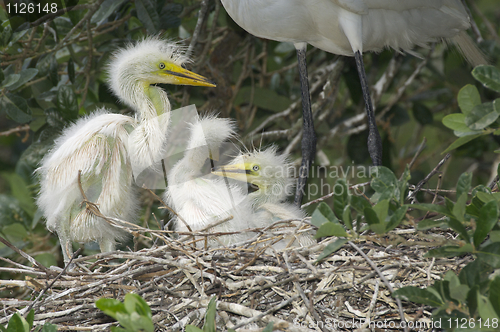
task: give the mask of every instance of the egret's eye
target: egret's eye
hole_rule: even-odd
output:
[[[260,167],[258,165],[254,165],[252,168],[253,171],[259,171]]]
[[[160,64],[159,62],[159,67],[160,69],[164,69],[165,68],[165,64],[161,62]]]

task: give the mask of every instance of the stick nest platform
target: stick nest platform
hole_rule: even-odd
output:
[[[5,324],[15,311],[26,313],[30,305],[35,311],[35,326],[49,322],[57,325],[59,330],[82,331],[106,331],[119,324],[94,306],[95,301],[101,298],[114,298],[122,301],[127,293],[132,292],[141,295],[151,308],[156,331],[182,331],[186,323],[202,327],[208,302],[215,295],[217,299],[217,331],[226,331],[229,327],[241,331],[261,331],[270,322],[274,322],[274,331],[372,331],[392,326],[394,331],[404,331],[397,327],[401,319],[398,306],[378,274],[382,273],[394,289],[409,285],[418,286],[429,286],[448,270],[458,270],[471,260],[439,259],[422,258],[431,246],[435,246],[437,238],[422,240],[422,233],[410,228],[394,231],[382,237],[365,237],[346,244],[338,251],[318,263],[318,259],[325,247],[337,239],[328,238],[310,247],[275,250],[263,244],[277,237],[272,232],[261,233],[258,239],[259,247],[254,243],[235,248],[203,249],[193,247],[190,235],[177,240],[167,236],[165,232],[148,230],[148,236],[156,238],[156,244],[149,248],[133,252],[120,251],[75,258],[73,271],[47,269],[33,261],[24,265],[10,261],[12,268],[2,268],[18,275],[25,280],[0,280],[3,288],[24,287],[27,300],[13,299],[2,299],[3,309],[0,324]],[[404,302],[403,309],[406,322],[430,322],[430,312],[424,307]],[[363,257],[357,249],[361,249],[367,257]],[[422,327],[419,331],[431,331]]]

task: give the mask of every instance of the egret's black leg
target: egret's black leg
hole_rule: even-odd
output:
[[[314,127],[311,105],[306,60],[306,54],[307,44],[304,43],[302,47],[297,47],[298,64],[301,87],[302,106],[303,116],[303,135],[301,145],[302,143],[302,158],[294,204],[300,207],[305,190],[310,167],[314,159],[316,150],[316,136]]]
[[[368,138],[368,150],[374,166],[380,166],[382,163],[382,143],[380,135],[377,127],[371,99],[367,82],[362,55],[359,51],[355,52],[355,57],[358,73],[360,79],[367,116],[368,122],[369,133]]]

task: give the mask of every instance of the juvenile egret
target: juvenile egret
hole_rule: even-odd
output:
[[[250,220],[252,212],[252,207],[247,197],[237,185],[230,185],[222,178],[210,174],[210,169],[203,170],[203,166],[207,164],[207,160],[218,159],[219,149],[224,142],[234,136],[234,123],[228,119],[208,116],[193,123],[190,130],[190,136],[187,148],[182,159],[174,166],[167,176],[168,184],[164,199],[180,218],[174,215],[174,230],[179,232],[196,231],[204,229],[208,226],[223,220],[227,221],[210,228],[210,232],[235,232],[251,228]],[[208,243],[210,247],[219,247],[241,242],[251,237],[252,233],[245,232],[235,234],[210,237]]]
[[[272,0],[221,0],[227,12],[236,23],[253,35],[263,38],[294,43],[297,52],[302,95],[303,121],[302,162],[295,203],[300,206],[309,168],[314,157],[316,140],[311,110],[305,57],[307,44],[335,54],[355,57],[364,97],[369,129],[368,148],[374,166],[381,166],[382,150],[381,139],[377,128],[362,58],[363,51],[379,51],[385,48],[408,51],[415,45],[423,45],[429,42],[442,39],[450,39],[456,43],[469,62],[474,64],[486,62],[465,32],[470,26],[469,18],[461,0]]]
[[[136,119],[118,114],[112,114],[103,109],[78,121],[64,130],[63,134],[57,139],[51,152],[42,160],[41,165],[36,171],[40,178],[41,187],[37,202],[46,219],[48,229],[57,232],[66,265],[72,256],[72,241],[84,243],[97,240],[102,252],[114,251],[116,240],[122,240],[126,235],[124,231],[112,226],[96,215],[88,207],[90,201],[96,204],[103,216],[117,218],[128,221],[133,221],[137,207],[132,184],[132,167],[134,163],[142,166],[147,165],[149,161],[158,159],[165,142],[169,119],[170,105],[166,92],[154,84],[158,83],[205,86],[215,86],[205,78],[180,67],[189,60],[187,56],[180,45],[155,38],[147,38],[134,45],[130,45],[115,52],[108,69],[111,89],[118,98],[136,111]],[[83,198],[80,189],[80,185],[88,200],[87,204],[82,204]],[[79,182],[79,171],[82,177]]]
[[[256,190],[248,194],[252,202],[254,213],[252,221],[258,227],[266,227],[279,220],[302,219],[305,217],[305,213],[298,207],[286,201],[286,197],[292,193],[295,186],[295,181],[292,177],[293,171],[293,167],[286,154],[278,154],[276,146],[272,146],[264,150],[258,150],[248,153],[243,153],[236,157],[227,165],[215,168],[211,173],[223,177],[232,178],[252,185]],[[293,238],[287,237],[274,246],[276,248],[283,248],[289,244],[307,246],[316,242],[309,234],[302,234]]]

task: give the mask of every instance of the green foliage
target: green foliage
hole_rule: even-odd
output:
[[[479,137],[491,134],[500,135],[499,127],[497,121],[500,115],[500,98],[493,100],[495,101],[481,103],[481,99],[478,89],[474,86],[469,84],[463,87],[460,91],[457,98],[461,112],[445,116],[442,121],[445,126],[453,130],[455,135],[460,137],[446,149],[444,153],[451,151]],[[472,72],[472,76],[487,88],[500,93],[500,70],[492,66],[483,66],[476,67]]]
[[[333,210],[324,202],[320,203],[312,215],[311,223],[318,228],[315,238],[334,236],[339,238],[327,246],[317,260],[318,262],[335,252],[351,238],[359,237],[359,231],[369,229],[378,234],[384,234],[398,226],[405,216],[408,208],[404,202],[410,176],[407,166],[399,181],[392,171],[385,167],[377,167],[373,169],[371,187],[375,192],[370,201],[360,195],[352,194],[344,179],[339,179],[334,187],[333,203],[334,202]],[[353,220],[356,220],[357,230],[353,226]],[[362,228],[361,224],[363,220],[366,224]]]
[[[135,332],[137,331],[154,332],[154,325],[152,321],[152,316],[150,308],[146,302],[137,294],[130,293],[126,295],[123,303],[115,299],[103,298],[96,301],[95,305],[106,314],[112,317],[118,321],[122,327],[112,327],[111,331]]]
[[[451,271],[447,272],[442,280],[436,281],[433,285],[423,289],[413,286],[409,286],[398,289],[392,293],[393,297],[429,306],[435,308],[432,316],[433,322],[439,322],[440,328],[446,331],[459,331],[465,321],[465,328],[476,331],[498,331],[500,327],[500,277],[498,276],[490,280],[487,276],[493,269],[487,265],[477,260],[464,267],[458,276]]]
[[[33,308],[27,315],[26,319],[21,315],[19,313],[15,313],[10,319],[8,323],[7,327],[0,326],[0,331],[5,332],[29,332],[33,329],[34,313]],[[49,323],[45,323],[42,327],[38,327],[33,330],[39,332],[53,332],[57,331],[57,326]]]
[[[498,193],[492,193],[489,188],[482,186],[478,186],[472,190],[472,198],[468,204],[469,193],[471,186],[472,174],[468,173],[464,173],[460,177],[457,184],[457,199],[456,203],[445,197],[445,205],[427,204],[415,204],[410,207],[420,210],[435,212],[445,216],[444,221],[438,224],[428,223],[419,223],[418,228],[422,230],[432,226],[446,227],[455,231],[459,237],[459,244],[449,245],[443,246],[439,248],[430,250],[426,255],[429,257],[451,257],[463,255],[467,253],[471,253],[476,255],[478,259],[495,268],[500,267],[500,240],[494,237],[490,237],[486,242],[485,240],[490,232],[498,228],[500,196]]]

